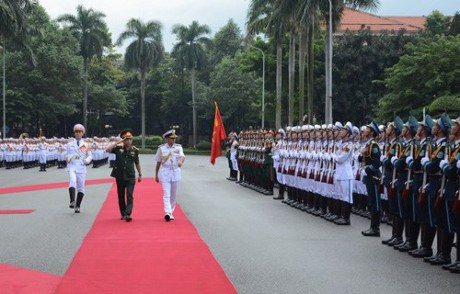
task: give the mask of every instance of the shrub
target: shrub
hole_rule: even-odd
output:
[[[211,143],[207,141],[203,141],[199,142],[196,146],[196,149],[199,150],[204,150],[208,151],[211,150]]]
[[[158,136],[146,136],[145,139],[145,147],[151,149],[156,150],[158,146],[162,144],[163,140],[162,137]],[[142,146],[141,141],[141,136],[137,136],[133,138],[133,145],[134,145],[139,148]]]

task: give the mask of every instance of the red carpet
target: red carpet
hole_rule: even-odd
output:
[[[27,269],[19,268],[5,264],[0,264],[0,293],[13,293],[17,294],[36,293],[54,293],[55,290],[61,279],[61,277],[50,274]]]
[[[147,179],[135,186],[134,199],[133,221],[129,223],[120,220],[116,191],[116,185],[114,184],[92,228],[88,234],[57,289],[56,293],[197,293],[236,293],[236,290],[206,245],[201,239],[194,227],[178,207],[175,213],[175,220],[168,223],[164,221],[163,216],[162,194],[161,185],[156,183],[151,179]]]
[[[0,214],[28,214],[33,212],[36,210],[0,210]]]
[[[0,194],[5,194],[16,193],[34,191],[39,190],[43,190],[61,188],[68,187],[69,183],[70,182],[60,182],[58,183],[44,184],[25,186],[14,187],[0,188]],[[104,179],[86,180],[86,185],[92,185],[115,182],[113,178],[106,178]]]

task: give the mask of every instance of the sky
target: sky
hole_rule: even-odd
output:
[[[240,27],[243,34],[245,30],[245,21],[250,0],[133,0],[39,0],[40,4],[45,8],[47,12],[53,19],[63,14],[75,14],[77,6],[81,4],[86,8],[90,8],[103,12],[106,16],[106,22],[112,34],[113,43],[125,29],[126,23],[132,18],[138,18],[144,21],[156,20],[163,24],[163,41],[166,51],[170,51],[176,41],[175,35],[170,32],[175,24],[182,24],[187,26],[196,19],[200,24],[206,24],[212,29],[212,35],[225,25],[232,18]],[[454,15],[456,11],[460,11],[460,0],[381,0],[378,10],[371,12],[381,16],[413,16],[428,15],[434,10],[438,10],[445,15]],[[121,53],[130,42],[128,39],[123,46],[116,50]]]

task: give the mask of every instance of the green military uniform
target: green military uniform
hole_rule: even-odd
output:
[[[118,196],[120,212],[122,217],[130,216],[133,208],[133,194],[135,183],[136,177],[135,168],[135,164],[139,164],[139,150],[135,146],[131,146],[127,149],[124,149],[123,146],[117,146],[112,149],[111,153],[115,153],[116,157],[113,169],[111,175],[112,177],[116,178]],[[125,190],[126,194],[127,201],[125,201]]]

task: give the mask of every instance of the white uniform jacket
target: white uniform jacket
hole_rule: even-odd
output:
[[[66,159],[68,163],[67,166],[67,171],[71,172],[82,173],[86,173],[86,164],[90,163],[92,159],[91,146],[83,140],[80,140],[79,146],[75,139],[73,142],[69,142],[66,146]]]
[[[350,180],[354,179],[353,169],[352,165],[354,157],[353,156],[353,142],[349,141],[346,142],[342,142],[339,146],[335,159],[336,163],[335,179],[340,180]]]
[[[182,146],[179,144],[173,144],[171,147],[167,144],[163,144],[158,147],[158,149],[155,157],[155,161],[161,163],[161,167],[159,173],[159,180],[163,182],[173,182],[181,180],[181,170],[178,165],[178,161],[180,157],[185,157]]]

